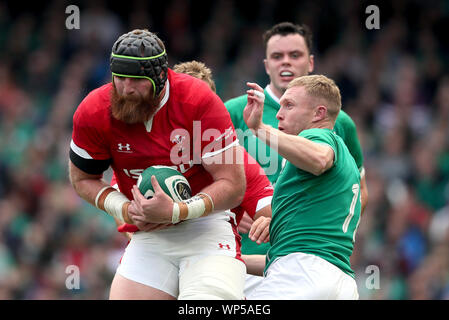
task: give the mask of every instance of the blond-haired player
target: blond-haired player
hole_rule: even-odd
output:
[[[273,216],[269,231],[271,246],[267,254],[265,263],[265,256],[250,256],[250,267],[265,269],[265,276],[262,282],[248,298],[253,299],[358,299],[357,287],[349,259],[352,253],[361,211],[360,192],[360,174],[355,162],[343,140],[333,132],[334,123],[341,109],[341,99],[339,89],[331,79],[321,75],[310,75],[296,78],[290,82],[280,100],[280,108],[276,116],[279,121],[277,129],[263,123],[262,119],[264,103],[260,95],[264,90],[255,83],[248,83],[248,101],[244,111],[244,119],[249,128],[270,147],[276,147],[279,153],[287,162],[276,183],[272,202]],[[271,145],[273,141],[277,141],[276,146]]]

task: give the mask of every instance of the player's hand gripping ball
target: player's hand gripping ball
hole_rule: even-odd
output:
[[[139,177],[137,182],[137,186],[146,199],[151,199],[154,195],[154,191],[151,182],[151,176],[154,175],[163,191],[168,195],[176,202],[179,202],[191,198],[191,189],[187,180],[180,172],[173,168],[166,166],[157,165],[146,168]]]

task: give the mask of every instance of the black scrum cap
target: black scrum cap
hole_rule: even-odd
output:
[[[114,44],[112,48],[110,63],[112,75],[124,77],[143,78],[150,80],[153,85],[153,95],[159,95],[165,85],[167,78],[167,73],[168,63],[165,48],[161,40],[154,34],[146,30],[141,30],[137,29],[120,36]]]

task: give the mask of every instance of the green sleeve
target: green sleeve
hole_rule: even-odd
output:
[[[243,111],[246,105],[247,100],[247,96],[243,95],[229,100],[225,102],[225,106],[230,114],[231,120],[236,130],[237,129],[246,130],[247,128],[245,121],[244,123],[243,115]]]
[[[363,155],[359,139],[358,138],[356,126],[354,122],[347,113],[341,110],[338,116],[334,128],[334,132],[342,138],[354,159],[359,170],[363,167]]]
[[[278,153],[251,133],[246,124],[243,118],[243,112],[247,102],[247,94],[227,101],[226,100],[225,105],[230,115],[240,143],[248,152],[251,156],[255,158],[264,170],[268,178],[273,185],[276,181],[282,168],[282,159]],[[276,118],[276,114],[279,107],[265,94],[266,97],[264,107],[263,122],[271,125],[277,129],[278,121]]]
[[[338,152],[337,143],[335,139],[335,135],[331,130],[312,128],[314,129],[308,129],[303,131],[298,135],[316,143],[328,145],[330,147],[331,147],[334,152],[334,156],[335,158],[333,164],[334,165],[338,162],[338,158],[339,158]]]

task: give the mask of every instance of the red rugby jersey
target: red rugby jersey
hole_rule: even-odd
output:
[[[132,199],[131,189],[141,172],[146,168],[153,165],[173,166],[187,178],[194,195],[214,180],[201,164],[201,159],[212,156],[238,144],[234,128],[229,115],[222,101],[209,87],[205,82],[190,76],[176,73],[169,69],[167,88],[165,95],[156,114],[147,123],[127,124],[112,117],[110,109],[110,95],[112,88],[112,82],[92,91],[79,105],[73,117],[73,128],[70,157],[73,163],[82,170],[90,173],[100,173],[105,170],[104,162],[111,165],[116,176],[118,187],[128,198]],[[92,163],[103,163],[99,172],[92,168]]]
[[[257,211],[261,209],[266,205],[271,203],[271,199],[274,190],[263,169],[251,155],[245,151],[244,154],[246,182],[246,186],[247,186],[242,203],[237,207],[230,210],[236,214],[237,225],[239,224],[245,211],[253,218]]]
[[[245,211],[253,218],[256,212],[271,202],[271,198],[273,194],[273,187],[266,176],[264,171],[254,158],[250,155],[242,147],[244,154],[244,164],[246,180],[246,189],[242,203],[237,207],[230,210],[236,214],[236,221],[238,225],[242,218]],[[116,229],[120,232],[136,232],[140,230],[134,225],[124,223]],[[116,186],[117,181],[114,173],[111,180],[111,186]]]

